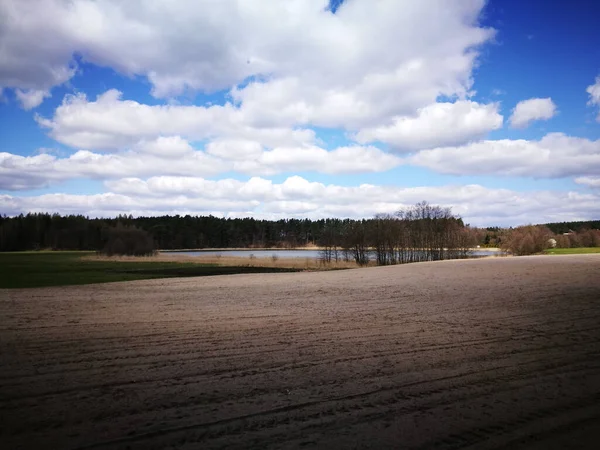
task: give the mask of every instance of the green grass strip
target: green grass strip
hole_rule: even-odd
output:
[[[587,254],[600,253],[600,247],[583,247],[579,248],[560,248],[548,249],[544,252],[547,254],[561,255],[580,254]]]
[[[93,252],[16,252],[12,253],[0,253],[0,288],[19,288],[73,285],[160,278],[205,276],[250,273],[291,272],[296,270],[280,268],[219,266],[212,264],[169,262],[157,262],[99,261],[81,260],[83,256],[93,255]]]

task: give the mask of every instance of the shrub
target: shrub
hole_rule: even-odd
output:
[[[105,239],[104,245],[100,253],[110,256],[118,255],[121,256],[150,256],[156,253],[154,246],[154,242],[151,234],[146,231],[133,226],[126,226],[119,223],[114,227],[106,228],[103,232]]]
[[[512,230],[502,244],[502,249],[509,251],[515,255],[529,255],[542,252],[544,250],[549,247],[549,241],[553,236],[552,232],[545,226],[534,226],[531,225],[527,226],[518,227]]]

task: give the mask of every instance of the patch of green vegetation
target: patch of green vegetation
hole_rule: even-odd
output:
[[[600,247],[582,247],[578,248],[558,248],[548,249],[544,252],[547,254],[563,255],[576,254],[585,254],[600,253]]]
[[[93,255],[93,252],[28,252],[0,253],[0,288],[18,288],[72,285],[160,278],[202,276],[249,273],[284,272],[294,271],[294,269],[255,267],[240,267],[220,266],[212,264],[169,262],[145,262],[103,261],[81,260],[83,256]]]

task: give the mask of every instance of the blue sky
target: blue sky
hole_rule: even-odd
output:
[[[155,2],[153,9],[143,2],[37,0],[34,9],[14,0],[0,4],[0,36],[6,47],[0,59],[0,136],[0,213],[11,215],[36,211],[85,214],[90,216],[180,214],[266,217],[368,217],[378,213],[390,213],[421,200],[450,207],[473,225],[505,225],[600,218],[600,39],[598,2],[484,0],[364,1],[287,0],[266,7],[261,1],[196,2],[189,0]]]

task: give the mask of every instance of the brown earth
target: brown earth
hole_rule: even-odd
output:
[[[331,272],[247,275],[143,281],[58,288],[0,290],[0,448],[97,449],[333,448],[597,448],[600,432],[600,255],[580,255],[453,261]]]

